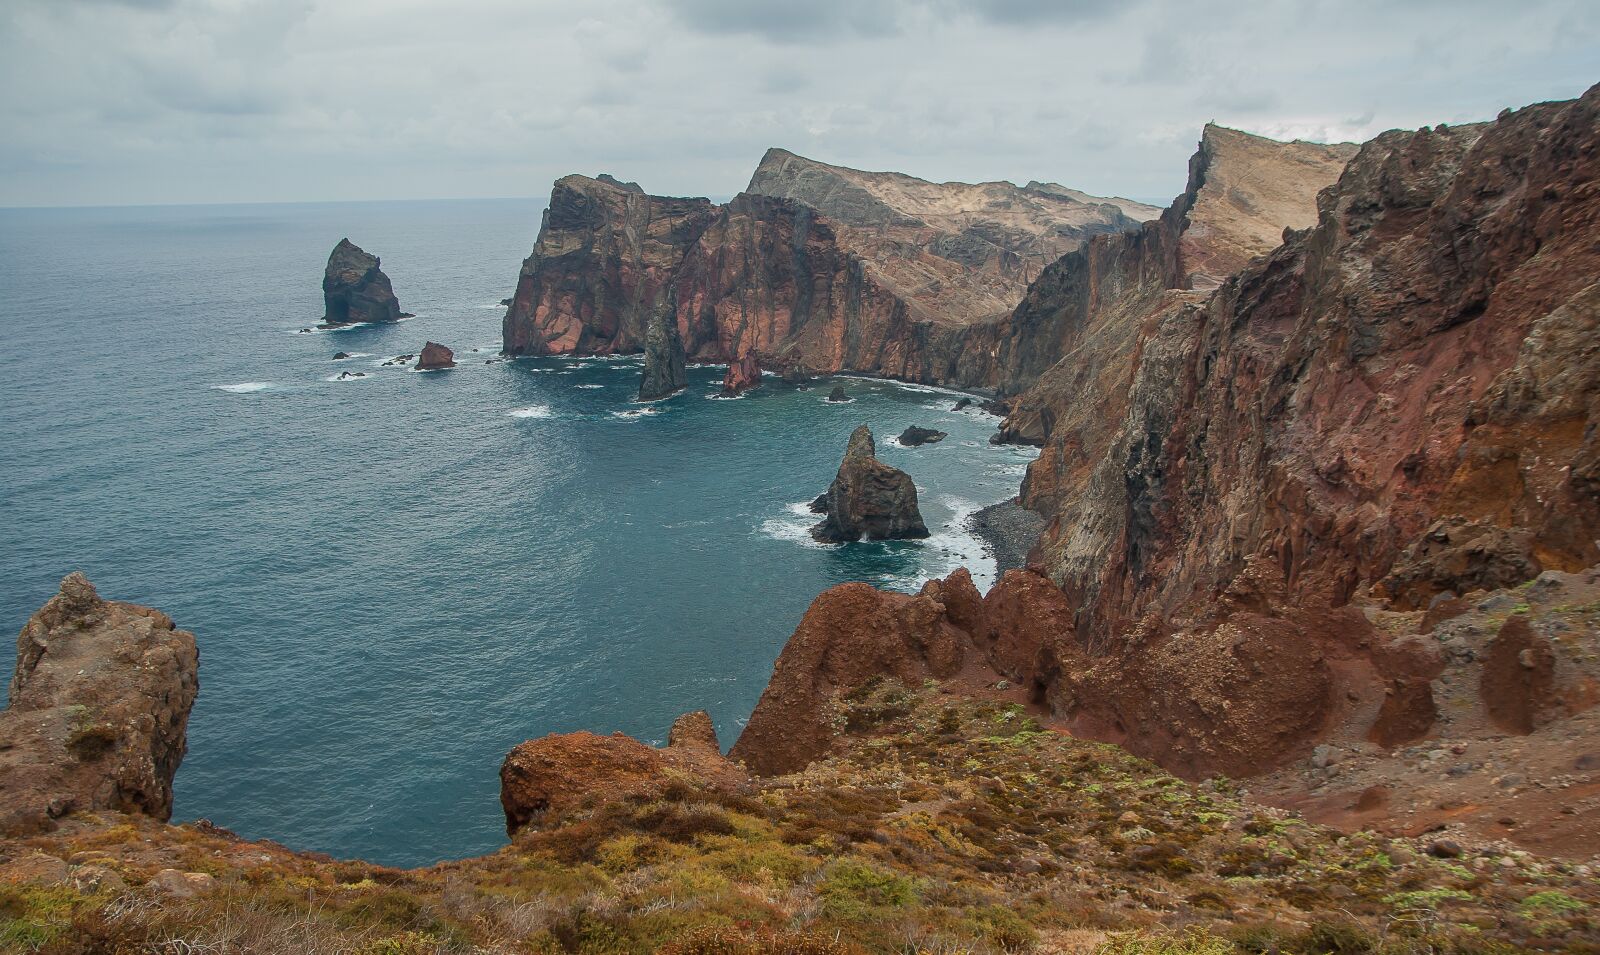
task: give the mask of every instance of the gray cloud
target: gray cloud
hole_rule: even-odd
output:
[[[1386,128],[1490,118],[1503,107],[1576,94],[1600,77],[1600,11],[1591,0],[1525,0],[1511,17],[1489,0],[1314,0],[1292,5],[1266,0],[905,0],[757,3],[749,0],[418,0],[401,7],[380,0],[8,0],[0,15],[0,205],[541,195],[560,174],[606,170],[660,192],[725,197],[742,187],[765,147],[779,145],[835,163],[904,171],[935,180],[1042,179],[1101,193],[1169,197],[1179,189],[1199,130],[1208,119],[1286,138],[1366,138]]]

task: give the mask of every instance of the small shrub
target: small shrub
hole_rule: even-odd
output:
[[[832,916],[846,920],[859,920],[869,917],[875,909],[904,907],[913,904],[917,898],[914,882],[910,879],[854,859],[842,859],[831,866],[819,888],[824,907]]]

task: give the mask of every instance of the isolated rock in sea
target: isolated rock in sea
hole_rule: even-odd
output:
[[[389,279],[379,267],[379,257],[368,254],[344,237],[334,248],[327,263],[323,285],[325,304],[324,326],[337,326],[358,323],[375,323],[394,322],[406,316],[400,309]]]
[[[909,475],[876,459],[872,433],[865,424],[853,431],[837,475],[826,493],[826,519],[811,531],[818,540],[830,542],[849,542],[866,538],[871,540],[921,538],[930,536],[918,510],[916,487]]]
[[[638,400],[651,401],[667,397],[685,388],[687,384],[685,356],[669,292],[666,303],[655,311],[646,333],[644,349],[644,361]]]
[[[63,579],[59,593],[30,618],[19,635],[16,668],[10,685],[8,706],[0,715],[0,833],[23,834],[51,828],[54,820],[74,811],[113,810],[169,819],[172,806],[172,780],[185,753],[187,720],[198,689],[198,657],[193,634],[178,629],[164,613],[137,605],[102,600],[82,573],[74,573]]]
[[[947,433],[918,426],[909,426],[901,434],[898,439],[900,444],[907,447],[915,447],[930,443],[936,443],[947,437]]]
[[[835,386],[830,392],[826,399],[828,402],[841,403],[852,401],[842,386]]]
[[[455,367],[453,352],[448,347],[428,340],[421,351],[417,361],[416,367],[418,371],[441,370]]]
[[[348,359],[353,356],[346,352],[341,351],[333,354],[333,360],[339,361]]]
[[[731,363],[725,376],[720,394],[723,398],[734,397],[761,384],[761,368],[756,357],[752,352]]]
[[[954,404],[951,410],[954,411],[963,411],[973,403],[971,398],[967,397],[962,397]]]

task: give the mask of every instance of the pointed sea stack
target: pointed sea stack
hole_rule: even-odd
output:
[[[930,535],[918,511],[916,486],[908,474],[876,460],[873,435],[865,424],[853,431],[837,475],[826,493],[826,519],[811,531],[816,540],[827,542],[851,542],[865,538],[872,540],[925,538]]]
[[[359,323],[389,323],[410,315],[401,311],[389,279],[380,269],[380,260],[344,238],[335,247],[329,257],[323,282],[325,305],[324,327],[335,327]]]
[[[730,364],[722,385],[721,397],[726,398],[735,397],[751,389],[759,387],[761,379],[761,368],[754,353],[749,353]]]
[[[646,331],[643,369],[638,400],[651,401],[667,397],[687,387],[685,354],[677,325],[674,298],[669,291],[665,305],[657,308],[652,316]]]

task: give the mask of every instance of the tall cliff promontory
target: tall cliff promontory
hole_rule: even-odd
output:
[[[678,327],[690,360],[723,362],[754,354],[764,367],[864,371],[923,381],[949,381],[961,365],[965,328],[1004,319],[1042,268],[1095,234],[1127,231],[1158,211],[1126,200],[1103,201],[1053,188],[1019,188],[1009,183],[935,184],[894,173],[870,173],[822,164],[781,150],[770,150],[745,191],[721,207],[704,200],[655,197],[611,180],[569,176],[556,183],[535,250],[525,263],[504,324],[504,349],[511,354],[634,352],[641,349],[650,308],[669,284],[676,292]],[[980,361],[964,375],[973,384],[986,383],[988,362]]]

